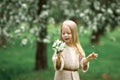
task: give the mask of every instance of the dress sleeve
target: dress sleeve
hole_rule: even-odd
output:
[[[54,53],[52,57],[52,59],[55,70],[63,70],[64,65],[64,61],[62,55],[59,55],[60,58],[58,58],[58,54]],[[58,67],[59,67],[59,68],[58,69]]]
[[[85,65],[83,65],[83,64],[85,60],[85,58],[81,58],[80,61],[80,67],[83,72],[87,72],[89,68],[89,62]]]

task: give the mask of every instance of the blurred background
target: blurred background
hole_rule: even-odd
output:
[[[94,52],[98,53],[99,56],[97,60],[93,61],[90,62],[90,66],[88,72],[84,73],[80,70],[79,71],[80,76],[81,80],[119,80],[120,78],[120,66],[119,62],[120,56],[120,4],[119,0],[63,0],[65,1],[57,0],[0,0],[0,80],[53,80],[54,78],[54,72],[55,72],[52,61],[52,56],[54,52],[53,51],[51,46],[54,41],[55,40],[59,38],[60,32],[60,28],[61,24],[64,20],[69,19],[73,20],[78,24],[79,38],[81,44],[83,48],[86,53],[86,56],[90,54],[90,53],[94,51]]]

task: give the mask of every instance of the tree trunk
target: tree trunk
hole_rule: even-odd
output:
[[[44,69],[46,69],[48,67],[47,64],[47,44],[42,41],[38,42],[37,41],[37,46],[36,55],[36,59],[35,70]],[[41,23],[45,25],[45,27],[41,27],[41,31],[39,33],[39,38],[42,40],[46,37],[47,33],[47,28],[46,27],[47,23],[46,25],[47,20],[43,20],[43,23]],[[47,3],[47,0],[39,0],[38,5],[39,9],[38,10],[38,16],[40,14],[43,8],[41,7]]]
[[[47,49],[46,50],[47,45],[46,44],[41,42],[37,42],[37,46],[36,59],[36,65],[35,70],[43,69],[47,68],[47,57],[46,53]]]
[[[100,42],[100,38],[103,34],[104,36],[104,26],[103,28],[96,30],[98,31],[94,31],[92,32],[91,43],[94,44],[99,44]]]
[[[100,32],[96,32],[94,31],[92,32],[91,43],[94,44],[99,44],[100,40]]]
[[[6,39],[4,35],[0,35],[0,47],[4,47],[6,44]]]

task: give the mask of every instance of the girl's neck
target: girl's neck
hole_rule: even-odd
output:
[[[66,44],[66,46],[70,47],[74,47],[73,46],[72,44]]]

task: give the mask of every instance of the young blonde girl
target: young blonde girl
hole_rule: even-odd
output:
[[[52,58],[54,65],[56,71],[55,72],[54,80],[80,80],[79,73],[78,74],[78,69],[80,69],[84,72],[86,72],[88,70],[89,66],[89,61],[97,58],[97,54],[93,53],[92,53],[87,57],[85,57],[85,53],[81,46],[79,42],[78,36],[77,25],[74,21],[70,20],[65,20],[67,21],[64,21],[61,27],[61,32],[60,39],[64,42],[65,42],[67,47],[61,52],[57,54],[54,54]]]

